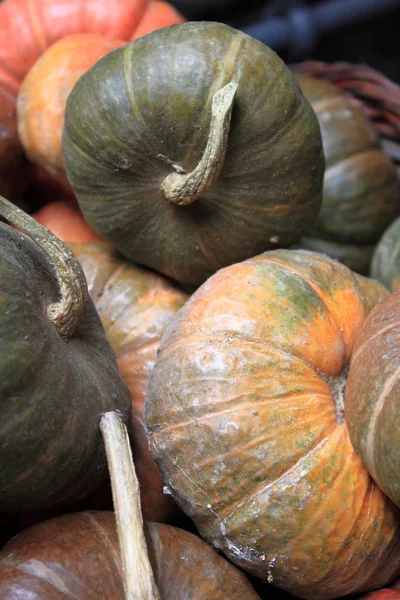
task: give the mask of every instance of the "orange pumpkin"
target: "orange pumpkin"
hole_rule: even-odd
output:
[[[400,523],[398,510],[377,487],[352,446],[344,417],[343,390],[355,341],[370,309],[389,293],[380,283],[352,273],[347,267],[321,254],[304,251],[275,250],[223,269],[207,280],[193,295],[170,324],[164,336],[146,394],[145,417],[149,428],[151,450],[177,503],[193,519],[201,535],[241,567],[298,597],[328,599],[381,586],[400,573]]]
[[[47,49],[36,62],[23,81],[18,98],[18,133],[27,155],[32,162],[43,166],[56,178],[69,188],[69,184],[65,174],[61,146],[61,139],[66,102],[72,88],[80,76],[103,56],[112,50],[125,43],[118,40],[111,40],[99,34],[90,34],[76,34],[63,37]]]
[[[384,492],[399,506],[400,502],[400,434],[399,430],[400,408],[400,291],[391,295],[374,309],[367,318],[357,340],[352,358],[345,400],[346,420],[348,424],[350,436],[355,449],[360,455],[369,472]]]
[[[148,449],[148,443],[143,415],[144,407],[144,397],[149,377],[156,358],[159,343],[168,323],[187,299],[187,295],[167,279],[132,263],[119,256],[112,248],[104,244],[74,244],[69,241],[94,241],[98,237],[85,222],[79,211],[67,206],[54,203],[42,209],[35,217],[42,224],[67,243],[81,263],[88,283],[88,289],[102,322],[108,340],[113,348],[121,375],[128,387],[132,401],[132,449],[141,490],[141,501],[144,519],[164,521],[177,509],[170,496],[164,493],[159,470]]]

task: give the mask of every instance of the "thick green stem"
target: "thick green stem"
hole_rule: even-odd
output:
[[[60,294],[60,300],[49,305],[47,309],[48,317],[54,324],[62,336],[68,339],[74,334],[78,326],[83,312],[86,306],[88,295],[87,283],[80,263],[70,250],[57,237],[26,213],[0,195],[0,215],[34,240],[49,256],[54,267]]]
[[[149,558],[143,528],[143,521],[141,509],[139,485],[134,467],[127,429],[117,411],[111,411],[104,414],[101,419],[100,426],[105,445],[108,465],[110,475],[117,530],[120,547],[126,600],[160,600],[159,592],[157,588]]]
[[[232,81],[214,94],[212,101],[210,129],[207,144],[202,157],[196,168],[189,173],[174,172],[169,174],[163,181],[161,185],[161,191],[167,200],[178,205],[187,205],[204,195],[218,177],[225,161],[233,102],[238,84]]]

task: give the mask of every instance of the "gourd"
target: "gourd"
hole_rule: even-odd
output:
[[[352,444],[361,457],[366,467],[380,487],[396,504],[400,504],[400,441],[398,429],[400,394],[400,292],[392,294],[369,314],[357,339],[352,358],[345,400],[346,419]]]
[[[343,394],[354,343],[370,309],[389,294],[380,283],[356,274],[327,256],[303,250],[274,250],[218,271],[199,288],[171,322],[164,334],[146,394],[145,415],[150,437],[150,449],[176,502],[195,523],[200,535],[243,569],[300,598],[327,599],[380,587],[400,573],[400,524],[398,510],[376,485],[351,444],[344,415]]]
[[[75,34],[63,37],[48,48],[35,63],[28,73],[23,82],[18,95],[18,132],[26,153],[31,161],[42,166],[55,178],[64,185],[69,187],[65,174],[61,146],[61,137],[66,101],[73,86],[81,75],[103,56],[124,43],[118,40],[111,40],[101,34],[90,33],[86,34]]]
[[[386,228],[400,213],[400,188],[394,166],[381,148],[376,132],[360,108],[354,106],[340,89],[331,83],[310,77],[295,75],[305,96],[311,103],[317,115],[321,129],[326,165],[321,211],[312,229],[299,244],[303,247],[323,252],[343,262],[351,268],[364,274],[368,274],[374,246]]]
[[[379,280],[390,290],[394,292],[400,291],[400,216],[388,228],[380,239],[376,247],[372,258],[371,267],[371,276]]]
[[[91,600],[98,597],[132,600],[191,600],[212,599],[254,600],[258,597],[243,574],[217,554],[212,548],[192,534],[172,527],[153,523],[147,524],[145,537],[139,498],[139,486],[131,456],[127,432],[116,412],[104,414],[101,423],[102,431],[105,435],[107,455],[112,483],[115,514],[104,512],[75,513],[41,523],[12,539],[0,554],[0,599],[14,600],[16,593],[20,598],[28,594],[31,600],[48,600],[56,598]]]
[[[126,257],[186,284],[198,285],[219,268],[276,245],[290,245],[311,227],[320,207],[324,164],[318,121],[309,104],[304,98],[291,72],[274,52],[249,36],[221,23],[197,22],[175,25],[158,30],[114,51],[101,59],[78,80],[68,98],[63,133],[63,153],[67,174],[85,218],[97,233],[109,241]]]
[[[163,494],[163,484],[159,470],[149,451],[143,413],[145,392],[155,360],[159,343],[167,325],[188,298],[186,294],[165,278],[125,260],[110,247],[99,243],[69,243],[75,241],[90,242],[90,229],[77,210],[54,203],[45,207],[34,217],[68,244],[82,266],[88,283],[88,290],[100,317],[107,337],[113,349],[121,375],[128,387],[132,403],[132,450],[140,485],[142,510],[145,519],[162,521],[176,513],[176,506],[170,495]],[[92,240],[96,240],[97,235],[92,232]],[[65,216],[69,219],[63,224]]]
[[[130,400],[129,393],[119,373],[115,359],[92,301],[88,297],[86,281],[79,263],[59,240],[30,217],[0,197],[0,214],[27,233],[32,239],[0,222],[0,278],[1,282],[0,325],[0,511],[9,512],[55,506],[78,500],[95,488],[105,476],[105,453],[99,426],[101,412],[119,410],[125,420],[130,421]]]

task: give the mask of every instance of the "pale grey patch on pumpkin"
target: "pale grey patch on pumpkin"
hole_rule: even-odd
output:
[[[39,560],[33,559],[25,563],[16,566],[22,572],[33,576],[45,582],[63,594],[68,595],[71,599],[80,600],[80,597],[76,596],[67,586],[62,578],[44,563]]]

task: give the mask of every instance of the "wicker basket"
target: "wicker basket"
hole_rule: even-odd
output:
[[[329,64],[324,62],[307,61],[290,66],[294,72],[327,80],[339,86],[348,95],[352,102],[362,107],[368,117],[375,127],[381,139],[383,148],[396,165],[400,178],[400,86],[379,72],[365,65],[354,64],[343,62]]]

